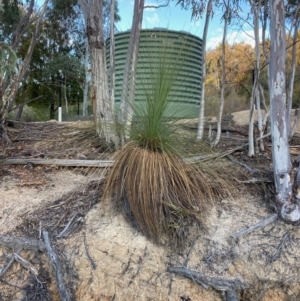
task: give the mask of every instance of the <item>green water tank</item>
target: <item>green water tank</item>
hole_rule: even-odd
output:
[[[163,65],[173,69],[177,64],[180,69],[169,95],[171,108],[175,111],[170,110],[171,116],[178,118],[197,118],[199,115],[199,106],[201,94],[202,66],[202,40],[196,36],[184,31],[177,31],[160,28],[155,28],[151,29],[145,29],[141,30],[135,90],[135,106],[145,100],[147,89],[151,89],[150,78],[156,65],[158,65],[162,59],[168,63]],[[115,92],[116,110],[118,111],[120,101],[125,63],[130,35],[130,31],[126,31],[115,34]],[[109,68],[109,38],[106,42],[106,50],[107,65]]]

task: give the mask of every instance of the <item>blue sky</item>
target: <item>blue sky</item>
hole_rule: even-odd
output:
[[[203,35],[204,19],[193,21],[191,19],[191,11],[182,10],[180,6],[176,6],[176,1],[171,0],[169,6],[157,9],[146,9],[144,12],[143,23],[142,27],[145,29],[150,29],[154,27],[161,27],[174,30],[184,30],[200,37]],[[221,11],[216,11],[214,17],[209,26],[207,48],[208,50],[216,47],[221,42],[223,33],[223,24],[220,20],[222,15]],[[253,32],[249,24],[244,23],[243,30],[239,29],[235,26],[231,25],[228,34],[228,43],[232,44],[235,42],[245,42],[254,45]],[[121,17],[121,21],[117,26],[118,30],[123,31],[130,29],[132,20],[134,0],[119,0],[119,12]],[[166,3],[166,0],[145,0],[145,5],[154,5]],[[248,10],[244,4],[240,13],[245,15]]]
[[[157,9],[145,9],[142,28],[149,29],[156,27],[161,27],[174,30],[184,30],[202,38],[204,25],[204,18],[193,22],[191,19],[191,10],[183,10],[178,6],[174,5],[178,2],[174,0],[170,0],[169,6]],[[222,15],[221,11],[215,11],[213,20],[211,20],[208,32],[207,50],[213,49],[219,45],[222,40],[223,30],[223,24],[220,20]],[[231,44],[239,42],[244,42],[254,46],[253,31],[250,25],[245,22],[242,30],[236,26],[232,25],[230,26],[228,31],[227,42]],[[133,12],[134,0],[118,0],[119,6],[119,13],[122,21],[117,24],[118,31],[125,31],[131,28]],[[245,17],[249,11],[249,9],[246,4],[247,1],[241,1],[241,9],[238,14]],[[163,4],[168,0],[145,0],[145,6]],[[44,0],[37,0],[39,4],[44,3]]]

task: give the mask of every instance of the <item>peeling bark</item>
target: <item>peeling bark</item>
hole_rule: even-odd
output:
[[[94,102],[93,105],[96,129],[99,136],[101,138],[107,143],[116,146],[118,145],[118,138],[115,127],[114,106],[109,96],[108,77],[106,66],[104,37],[103,26],[103,0],[98,1],[96,0],[92,0],[88,2],[85,0],[80,0],[80,5],[84,15],[86,25],[86,29],[90,52],[91,59],[92,79],[93,98]]]
[[[270,2],[270,39],[271,43],[269,71],[269,82],[271,113],[271,126],[272,148],[273,169],[276,191],[276,198],[279,208],[279,213],[282,219],[289,222],[295,222],[300,220],[300,214],[299,205],[292,202],[292,182],[290,174],[292,165],[291,164],[289,145],[289,127],[287,123],[286,83],[286,72],[285,68],[286,50],[285,12],[284,0],[275,0]]]

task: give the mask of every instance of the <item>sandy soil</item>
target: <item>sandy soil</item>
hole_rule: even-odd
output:
[[[237,240],[233,239],[232,235],[274,214],[272,203],[268,193],[272,187],[266,186],[264,191],[258,188],[241,189],[239,198],[221,200],[211,208],[207,223],[210,227],[193,234],[198,238],[179,253],[167,246],[159,246],[147,238],[130,224],[120,211],[111,201],[101,202],[100,172],[81,168],[59,168],[52,166],[11,166],[3,165],[0,169],[0,235],[33,237],[39,239],[39,227],[51,230],[53,243],[64,266],[64,274],[68,289],[76,300],[84,301],[95,300],[124,300],[217,301],[225,298],[222,293],[211,288],[206,288],[182,276],[168,272],[168,266],[181,266],[189,253],[188,268],[213,278],[242,283],[243,289],[237,290],[240,300],[261,300],[265,301],[300,300],[299,276],[300,272],[299,247],[300,231],[298,226],[293,226],[277,221],[263,229],[244,236]],[[2,278],[0,284],[0,300],[29,300],[30,287],[37,292],[37,288],[29,268],[15,261]],[[60,300],[57,292],[53,268],[44,253],[24,250],[18,253],[38,271],[38,277],[44,281],[44,291],[49,291],[49,296],[43,300]],[[30,156],[41,152],[45,153],[50,145],[24,144],[19,141],[9,147],[15,150],[3,150],[1,156],[23,152],[30,149]],[[75,214],[80,218],[73,232],[65,238],[60,239],[56,238]],[[0,272],[9,262],[14,250],[0,246]],[[76,150],[73,154],[69,148],[63,156],[76,157],[81,154],[88,158],[90,152],[94,158],[96,153],[93,145],[85,150]],[[247,116],[237,112],[232,119],[240,129]],[[229,146],[225,136],[222,144]]]

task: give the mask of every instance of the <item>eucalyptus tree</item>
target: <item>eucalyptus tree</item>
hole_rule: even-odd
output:
[[[291,61],[291,70],[288,79],[288,87],[287,96],[288,110],[287,114],[289,118],[288,125],[292,124],[291,123],[292,107],[293,102],[294,88],[296,69],[297,64],[296,60],[297,56],[297,50],[298,36],[299,38],[298,32],[300,21],[300,5],[299,1],[288,1],[286,8],[286,13],[287,19],[291,26],[288,37],[288,41],[292,44],[287,46],[292,48]],[[298,113],[293,125],[289,131],[291,137],[293,136],[298,122],[300,118],[300,111],[298,108]],[[299,105],[300,108],[300,102]]]
[[[89,47],[91,60],[92,86],[92,96],[96,129],[99,136],[106,142],[114,145],[118,145],[118,136],[115,127],[114,104],[109,96],[108,78],[105,53],[105,45],[103,13],[104,0],[78,0],[84,16],[87,38],[89,43]]]
[[[222,46],[221,44],[222,49],[221,66],[222,69],[221,86],[220,105],[219,110],[217,126],[217,134],[215,139],[211,144],[212,147],[215,147],[219,142],[221,134],[221,126],[223,111],[224,105],[226,78],[226,42],[228,26],[231,20],[232,16],[232,11],[230,8],[230,0],[224,0],[222,4],[222,5],[224,9],[224,14],[222,18],[224,21],[223,35],[222,42]]]
[[[266,37],[267,25],[269,21],[269,6],[268,1],[256,0],[248,0],[245,2],[249,4],[250,13],[248,13],[246,17],[238,13],[238,19],[241,23],[241,30],[244,30],[244,26],[251,27],[253,31],[254,47],[254,58],[252,62],[252,85],[250,97],[250,108],[248,130],[248,139],[249,143],[248,152],[249,157],[255,156],[256,149],[254,133],[254,112],[257,111],[258,121],[257,127],[259,132],[259,139],[257,140],[259,144],[258,150],[264,151],[263,137],[269,115],[269,110],[266,104],[263,87],[261,83],[262,59],[264,59],[267,63],[269,59],[269,54],[266,45]],[[262,105],[265,113],[262,112],[261,107]],[[262,33],[262,38],[261,40],[260,33]]]
[[[76,35],[76,43],[73,43],[73,32],[78,31],[76,19],[78,19],[78,11],[72,11],[66,7],[57,7],[55,1],[50,1],[42,21],[39,37],[36,39],[36,43],[26,77],[23,81],[16,98],[16,102],[21,109],[25,99],[29,106],[34,107],[37,116],[41,119],[45,120],[49,118],[45,113],[50,107],[50,119],[54,119],[55,113],[59,104],[65,103],[66,107],[65,112],[68,112],[68,105],[75,101],[79,102],[79,97],[82,97],[83,73],[82,65],[78,51],[78,45],[83,44],[84,35]],[[28,45],[30,41],[30,35],[26,34],[23,38],[17,51],[18,57],[22,60],[26,55]],[[34,32],[34,27],[30,26],[27,32]],[[35,101],[29,103],[30,99],[35,99]]]
[[[35,46],[40,33],[41,24],[49,0],[45,0],[41,10],[34,11],[35,0],[25,1],[20,5],[19,1],[10,1],[4,0],[0,17],[0,19],[5,20],[9,23],[5,24],[1,23],[0,34],[2,41],[10,44],[12,50],[15,52],[20,44],[25,33],[31,36],[28,46],[25,57],[19,61],[18,67],[14,70],[14,74],[3,81],[2,77],[0,107],[0,136],[9,142],[5,129],[5,121],[9,110],[12,106],[21,83],[26,75]],[[8,13],[15,12],[19,9],[23,11],[18,13],[18,18],[14,19],[12,23],[10,19],[7,20]],[[27,32],[28,28],[32,23],[34,30],[31,32]]]
[[[261,122],[260,99],[259,89],[260,67],[260,46],[259,27],[260,23],[259,22],[259,17],[261,10],[261,0],[256,1],[248,0],[251,6],[251,10],[253,18],[253,25],[255,45],[255,56],[256,58],[254,63],[253,76],[253,82],[251,95],[250,100],[250,108],[248,133],[249,141],[248,156],[255,156],[254,133],[254,114],[255,102],[258,114],[258,125],[260,132],[262,126]]]
[[[199,116],[199,121],[197,135],[197,140],[202,140],[204,131],[204,126],[205,104],[205,90],[206,68],[206,51],[207,37],[210,20],[213,15],[213,4],[218,2],[218,0],[207,0],[203,1],[199,0],[178,0],[177,4],[181,4],[182,8],[187,9],[192,8],[192,16],[191,14],[192,19],[196,20],[200,18],[205,14],[205,20],[202,38],[202,58],[199,58],[199,62],[202,61],[202,78],[201,87],[200,107]]]
[[[270,53],[269,76],[270,103],[271,105],[271,125],[272,147],[272,155],[274,176],[276,192],[276,198],[281,218],[290,222],[296,222],[300,220],[300,210],[298,200],[299,195],[294,198],[292,186],[293,185],[292,172],[292,167],[289,146],[289,120],[286,93],[286,41],[285,18],[285,5],[284,0],[274,0],[270,2]],[[298,167],[298,174],[296,182],[297,186],[300,178]]]
[[[134,5],[134,10],[131,31],[125,64],[123,77],[121,98],[119,119],[118,121],[121,126],[121,146],[125,143],[126,138],[128,138],[132,120],[133,116],[134,95],[135,91],[135,80],[137,65],[139,46],[140,32],[142,24],[144,7],[144,0],[135,0]]]

